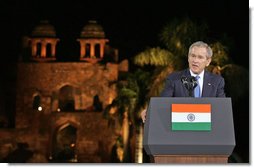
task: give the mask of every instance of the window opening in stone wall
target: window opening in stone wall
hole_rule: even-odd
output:
[[[68,111],[68,112],[76,110],[75,109],[75,103],[73,93],[73,87],[66,85],[68,86],[65,86],[60,89],[59,96],[59,107],[60,111]]]
[[[85,53],[85,57],[90,57],[90,51],[91,45],[90,44],[86,44],[85,46],[85,50],[86,52]]]
[[[41,99],[39,95],[36,95],[33,100],[33,108],[34,110],[38,110],[39,106],[40,108],[41,103]]]
[[[53,157],[53,161],[58,163],[71,162],[77,162],[76,149],[77,131],[76,127],[73,126],[69,124],[65,124],[65,125],[59,128],[59,129],[54,137],[56,139],[53,139],[53,152],[52,150]]]
[[[39,57],[41,56],[41,43],[37,43],[36,46],[36,56]]]
[[[100,58],[100,44],[96,44],[95,47],[95,56],[96,58]]]
[[[52,46],[49,42],[46,46],[46,57],[52,57]]]
[[[98,95],[95,95],[93,99],[93,105],[94,111],[98,112],[101,111],[102,111],[102,102],[100,100]]]

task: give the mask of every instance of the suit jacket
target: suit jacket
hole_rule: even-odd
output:
[[[181,79],[183,76],[190,77],[191,75],[189,69],[185,69],[185,70],[177,72],[175,72],[169,75],[166,79],[165,87],[164,88],[160,96],[165,97],[189,97],[189,93],[187,89],[183,84],[181,80]],[[225,85],[224,78],[219,75],[213,74],[207,71],[204,72],[203,86],[202,91],[202,96],[200,97],[225,97],[224,86]]]

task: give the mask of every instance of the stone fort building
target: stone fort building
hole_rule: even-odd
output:
[[[118,58],[118,50],[109,46],[103,28],[95,21],[90,21],[83,28],[77,40],[80,45],[80,55],[79,60],[70,62],[57,61],[56,52],[57,45],[61,39],[57,38],[56,31],[53,25],[46,21],[41,21],[33,30],[30,36],[25,38],[23,48],[23,54],[17,66],[16,108],[15,129],[10,130],[6,129],[0,130],[1,139],[0,142],[2,158],[18,147],[28,149],[34,153],[28,162],[111,162],[112,150],[119,132],[114,128],[108,127],[108,122],[103,116],[103,110],[117,95],[116,82],[120,73],[128,71],[128,61],[125,60],[119,63]]]

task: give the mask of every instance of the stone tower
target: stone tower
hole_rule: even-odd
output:
[[[105,34],[102,27],[95,21],[94,20],[90,20],[88,24],[84,26],[79,39],[78,40],[80,43],[80,60],[85,60],[89,62],[97,62],[103,59],[106,42],[110,41],[109,40],[105,38]]]
[[[56,45],[59,40],[56,36],[55,28],[46,20],[42,21],[34,28],[34,29],[29,40],[31,41],[31,59],[37,61],[49,61],[56,60]]]

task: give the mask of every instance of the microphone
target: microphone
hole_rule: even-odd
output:
[[[194,89],[198,84],[198,82],[194,76],[192,76],[191,75],[190,80],[192,87],[193,91]]]
[[[198,84],[198,82],[194,76],[189,77],[189,78],[185,76],[182,76],[181,79],[181,81],[188,91],[189,95],[189,97],[194,97],[194,92],[193,94],[194,89]]]
[[[188,91],[189,91],[190,87],[189,86],[188,78],[186,76],[182,76],[181,79],[181,81]]]

